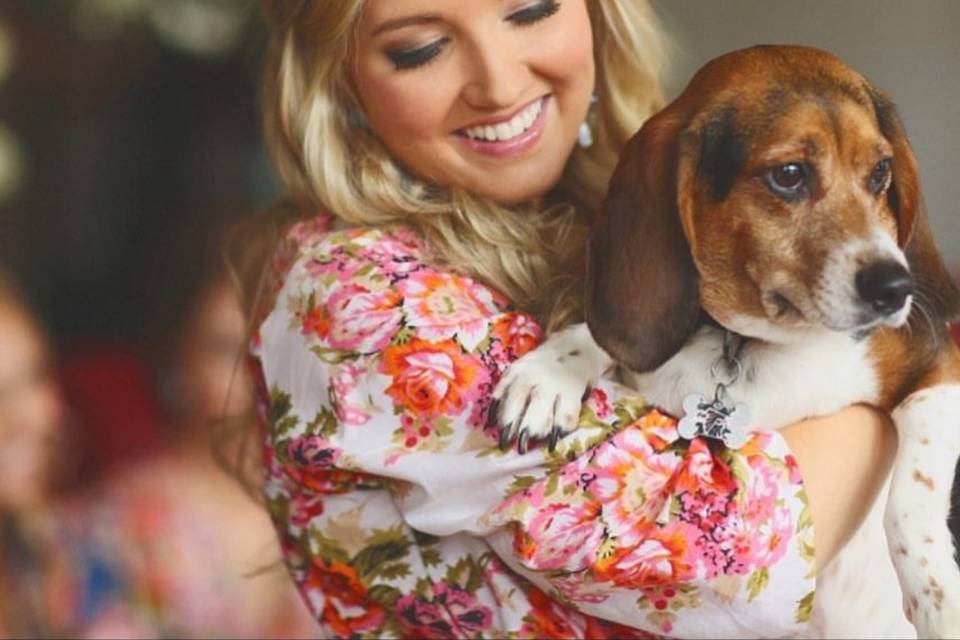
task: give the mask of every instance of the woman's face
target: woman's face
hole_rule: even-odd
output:
[[[63,410],[59,389],[49,365],[47,347],[40,333],[31,320],[16,305],[0,300],[0,508],[22,508],[37,504],[45,499],[53,471],[56,444],[61,433]]]
[[[243,314],[235,292],[227,279],[221,279],[209,287],[190,318],[187,332],[182,345],[180,368],[186,385],[189,419],[204,426],[224,417],[233,418],[244,415],[252,401],[246,382],[241,358],[246,336]]]
[[[419,176],[433,183],[461,187],[508,204],[544,195],[559,179],[587,113],[594,82],[592,35],[585,0],[368,0],[360,22],[352,81],[370,125],[396,159]]]

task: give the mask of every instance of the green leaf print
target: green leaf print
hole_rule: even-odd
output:
[[[275,386],[270,392],[270,408],[268,416],[268,420],[271,427],[271,433],[275,438],[287,435],[295,429],[299,422],[299,418],[295,414],[291,414],[292,408],[292,403],[290,394],[283,392]]]
[[[815,591],[811,591],[799,601],[795,617],[796,622],[801,623],[808,622],[812,615],[815,593]]]
[[[748,593],[748,601],[752,601],[768,586],[770,577],[768,569],[765,566],[752,573],[747,583]]]

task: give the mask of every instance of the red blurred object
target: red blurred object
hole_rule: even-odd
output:
[[[951,325],[951,333],[955,342],[960,346],[960,323],[955,323]]]
[[[133,349],[122,344],[102,343],[90,343],[71,347],[64,351],[61,358],[61,379],[65,399],[77,423],[76,428],[85,453],[79,469],[81,481],[93,480],[112,467],[138,459],[156,450],[160,445],[163,435],[163,417],[147,363]]]

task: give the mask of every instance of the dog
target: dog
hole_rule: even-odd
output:
[[[809,633],[820,637],[901,635],[915,628],[921,637],[960,637],[960,574],[948,522],[953,474],[960,452],[960,352],[949,337],[948,322],[960,316],[960,293],[938,254],[924,208],[916,161],[893,103],[864,78],[828,52],[805,47],[764,45],[728,53],[704,65],[677,100],[649,119],[625,147],[588,242],[586,322],[559,331],[511,366],[498,383],[493,396],[505,443],[547,440],[551,446],[576,427],[582,393],[600,375],[618,365],[625,382],[680,420],[681,435],[721,435],[736,447],[736,426],[778,428],[808,417],[828,415],[854,403],[868,403],[892,413],[900,438],[889,482],[860,529],[818,578],[818,597]],[[875,562],[889,552],[892,563]],[[752,419],[737,413],[748,406]]]

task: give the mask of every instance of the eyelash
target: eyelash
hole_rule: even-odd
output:
[[[394,51],[387,51],[386,55],[394,65],[396,71],[403,71],[421,67],[433,61],[450,39],[445,36],[422,47],[410,50]],[[508,16],[507,20],[520,27],[530,26],[555,14],[560,8],[560,0],[542,0],[536,4],[519,10]]]

